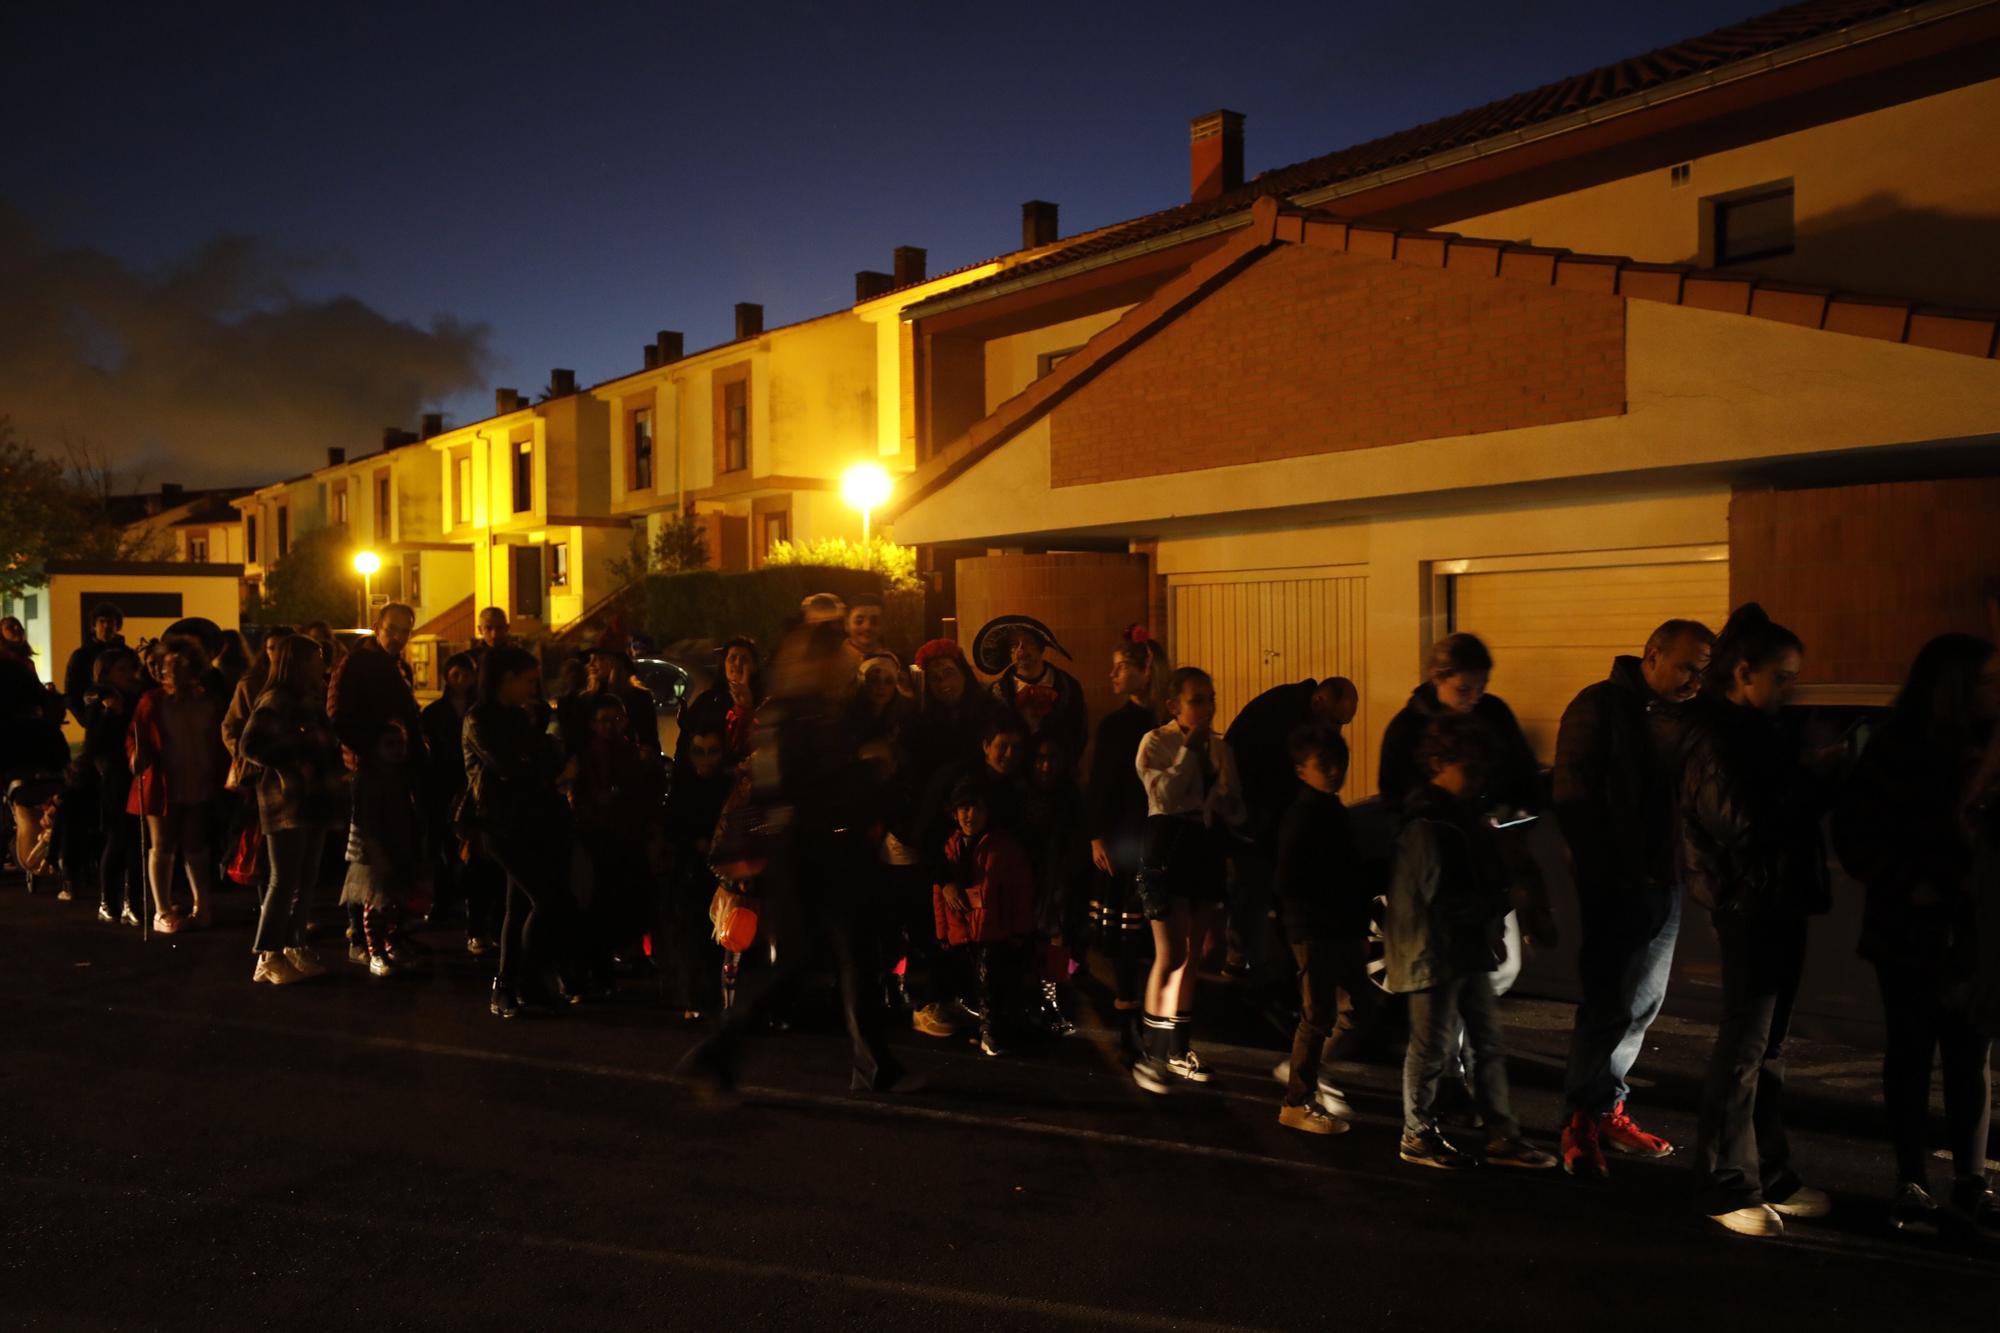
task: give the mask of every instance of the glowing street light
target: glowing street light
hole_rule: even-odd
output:
[[[352,565],[355,570],[362,575],[364,582],[364,608],[360,624],[360,628],[367,628],[369,623],[368,611],[372,604],[371,583],[373,574],[379,571],[381,562],[376,553],[368,550],[359,550],[353,556]]]
[[[892,479],[884,469],[874,464],[860,463],[848,468],[841,479],[841,492],[843,500],[851,507],[860,511],[862,518],[862,532],[864,546],[870,539],[871,510],[887,502],[892,490]]]

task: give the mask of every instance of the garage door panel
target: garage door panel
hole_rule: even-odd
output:
[[[1615,655],[1638,652],[1651,631],[1668,618],[1690,618],[1719,628],[1728,611],[1728,567],[1725,561],[1691,561],[1674,563],[1463,574],[1452,578],[1452,626],[1485,640],[1496,661],[1490,689],[1510,704],[1542,762],[1551,762],[1561,713],[1579,689],[1606,676]]]

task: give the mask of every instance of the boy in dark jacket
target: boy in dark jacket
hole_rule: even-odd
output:
[[[1366,943],[1369,904],[1347,811],[1338,794],[1345,780],[1350,751],[1336,730],[1326,725],[1308,724],[1295,728],[1288,742],[1299,790],[1278,824],[1275,887],[1287,940],[1296,961],[1300,990],[1300,1020],[1294,1036],[1280,1124],[1309,1133],[1336,1135],[1350,1126],[1334,1112],[1347,1109],[1335,1089],[1318,1094],[1318,1074],[1324,1051],[1361,1024],[1374,989],[1366,978]]]
[[[1001,1024],[1013,1016],[1017,981],[1022,970],[1020,950],[1034,923],[1035,878],[1026,853],[1011,831],[990,826],[990,813],[983,784],[961,781],[950,797],[957,828],[945,845],[948,879],[934,887],[934,913],[938,938],[952,948],[965,948],[976,976],[981,1051],[990,1057],[1007,1054],[998,1034]]]
[[[1434,1107],[1439,1079],[1455,1047],[1461,1018],[1472,1053],[1476,1100],[1489,1136],[1483,1159],[1489,1164],[1531,1169],[1553,1169],[1556,1159],[1524,1142],[1512,1112],[1492,974],[1504,954],[1502,922],[1508,908],[1505,869],[1481,799],[1493,745],[1485,728],[1471,716],[1440,716],[1431,722],[1417,754],[1430,779],[1409,793],[1398,843],[1385,923],[1388,990],[1409,995],[1410,1038],[1403,1075],[1404,1130],[1399,1153],[1405,1162],[1446,1169],[1466,1168],[1480,1160],[1453,1146],[1437,1128]]]

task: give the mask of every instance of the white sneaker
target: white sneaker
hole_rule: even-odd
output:
[[[1353,1110],[1343,1091],[1331,1084],[1320,1081],[1317,1086],[1317,1101],[1320,1108],[1330,1116],[1343,1119],[1353,1116]]]
[[[1329,1115],[1314,1104],[1309,1103],[1299,1106],[1282,1106],[1278,1122],[1283,1126],[1308,1133],[1323,1135],[1335,1135],[1347,1132],[1350,1126],[1347,1121]]]
[[[260,954],[253,973],[253,983],[269,983],[275,985],[288,985],[303,978],[282,953],[270,952]]]
[[[1289,1085],[1292,1065],[1289,1057],[1288,1057],[1280,1061],[1272,1070],[1272,1076],[1277,1083]]]
[[[1784,1230],[1783,1220],[1771,1206],[1761,1204],[1712,1215],[1712,1219],[1734,1233],[1761,1238],[1770,1238],[1782,1235]]]
[[[399,970],[389,957],[381,954],[374,954],[369,957],[368,969],[371,977],[384,978],[396,975]]]
[[[1787,1216],[1809,1219],[1826,1217],[1832,1210],[1832,1200],[1825,1191],[1803,1186],[1783,1201],[1768,1205],[1779,1213]]]
[[[304,948],[288,948],[283,951],[283,957],[301,977],[314,977],[322,975],[327,971],[326,967],[318,961],[311,951]]]
[[[1196,1052],[1190,1050],[1182,1055],[1170,1056],[1166,1063],[1167,1070],[1191,1083],[1205,1084],[1214,1080],[1214,1073],[1205,1066]]]
[[[1166,1066],[1148,1057],[1142,1057],[1132,1065],[1132,1073],[1135,1083],[1143,1090],[1158,1095],[1165,1095],[1170,1091]]]

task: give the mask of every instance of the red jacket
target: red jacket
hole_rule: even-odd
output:
[[[133,709],[126,745],[135,775],[127,802],[127,814],[165,816],[173,796],[168,789],[167,764],[163,756],[163,726],[159,711],[165,693],[161,688],[144,690]],[[212,720],[200,729],[214,749],[209,759],[218,792],[229,767],[229,759],[220,735],[221,710],[205,691],[194,697],[207,706]]]
[[[944,849],[955,882],[967,898],[970,910],[961,914],[948,908],[942,886],[934,886],[933,897],[937,937],[950,945],[1013,941],[1027,936],[1033,927],[1035,879],[1026,854],[1018,840],[1005,830],[987,830],[969,849],[963,832],[952,833]]]

